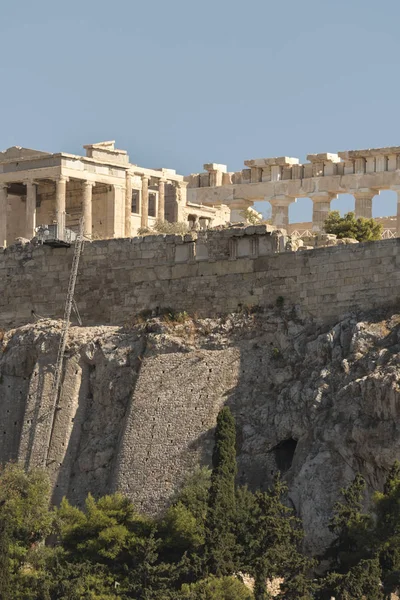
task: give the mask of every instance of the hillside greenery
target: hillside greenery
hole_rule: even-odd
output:
[[[343,600],[384,600],[400,588],[400,466],[396,462],[389,473],[383,490],[375,493],[371,511],[365,511],[365,480],[357,474],[333,507],[330,528],[335,538],[319,563],[302,552],[303,532],[301,523],[287,503],[287,487],[278,472],[270,490],[253,492],[236,484],[235,421],[229,409],[225,407],[219,414],[216,428],[212,472],[204,468],[193,473],[165,513],[156,520],[139,513],[129,499],[118,493],[96,499],[89,494],[84,507],[72,506],[65,498],[58,508],[50,508],[50,485],[46,474],[39,470],[27,472],[15,464],[7,464],[0,472],[0,600],[128,600],[265,600],[275,597],[288,600],[330,599]]]

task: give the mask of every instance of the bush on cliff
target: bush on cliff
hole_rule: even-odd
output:
[[[331,211],[324,223],[324,229],[326,233],[336,235],[338,239],[349,238],[353,238],[360,242],[373,241],[381,239],[383,226],[373,219],[369,219],[360,217],[356,219],[354,213],[352,212],[347,213],[344,217],[341,217],[339,211]]]
[[[245,585],[235,577],[224,577],[218,578],[212,576],[204,580],[202,580],[190,585],[183,585],[180,595],[180,600],[252,600],[253,595]]]

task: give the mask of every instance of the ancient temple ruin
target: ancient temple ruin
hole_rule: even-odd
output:
[[[229,209],[220,203],[215,207],[209,204],[203,206],[187,202],[186,195],[187,184],[183,176],[170,169],[147,169],[130,163],[127,152],[115,148],[114,141],[85,145],[86,156],[58,153],[54,154],[20,147],[13,147],[0,154],[0,246],[10,245],[18,237],[33,239],[38,225],[57,223],[58,236],[62,238],[65,230],[77,230],[80,216],[84,216],[85,237],[91,239],[104,239],[135,236],[139,228],[151,227],[157,220],[175,222],[187,221],[203,228],[224,223],[229,220]]]
[[[84,216],[85,237],[92,240],[135,236],[140,229],[153,227],[157,221],[186,222],[193,229],[203,229],[231,222],[243,221],[243,211],[260,201],[268,201],[272,208],[272,224],[289,232],[296,231],[296,224],[289,224],[289,206],[299,198],[308,197],[313,201],[312,223],[307,225],[313,233],[320,231],[331,208],[331,201],[344,193],[354,195],[356,216],[371,217],[373,199],[378,197],[381,190],[395,190],[398,196],[397,217],[392,219],[390,237],[400,236],[400,147],[391,147],[333,153],[311,154],[307,156],[308,163],[300,164],[299,159],[287,157],[250,159],[244,162],[246,168],[237,172],[228,172],[226,164],[205,163],[204,172],[185,176],[177,174],[175,170],[163,168],[151,169],[132,164],[126,151],[116,149],[113,140],[84,146],[87,155],[81,156],[64,153],[51,153],[18,147],[13,147],[0,153],[0,246],[10,245],[18,237],[33,239],[39,225],[55,224],[59,237],[77,229],[80,217]]]
[[[184,179],[188,182],[188,201],[196,203],[224,203],[230,207],[232,221],[239,220],[243,210],[259,201],[268,201],[272,208],[272,223],[287,230],[289,223],[289,206],[301,197],[309,197],[313,203],[312,231],[321,231],[325,219],[331,208],[331,201],[337,198],[339,194],[350,194],[354,196],[356,217],[372,217],[372,200],[379,195],[381,190],[395,190],[398,196],[396,226],[396,233],[400,236],[400,147],[381,148],[331,153],[309,154],[307,157],[308,163],[300,164],[299,159],[289,157],[267,158],[255,158],[244,162],[246,168],[237,172],[228,172],[225,165],[204,165],[205,172],[190,175]]]

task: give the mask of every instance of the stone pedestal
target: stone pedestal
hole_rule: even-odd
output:
[[[7,219],[8,197],[8,188],[6,184],[0,184],[0,247],[6,248],[7,242]]]
[[[324,231],[324,223],[330,211],[330,205],[332,200],[337,198],[337,194],[330,193],[326,192],[317,192],[311,194],[309,196],[313,202],[312,230],[315,232],[319,232]]]
[[[35,236],[36,222],[36,193],[37,189],[36,184],[29,180],[26,184],[26,214],[25,233],[25,237],[30,240]]]

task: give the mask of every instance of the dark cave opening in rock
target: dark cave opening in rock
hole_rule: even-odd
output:
[[[297,439],[289,438],[278,443],[270,452],[272,452],[274,456],[277,467],[282,474],[286,473],[291,467],[296,449],[297,445]]]

